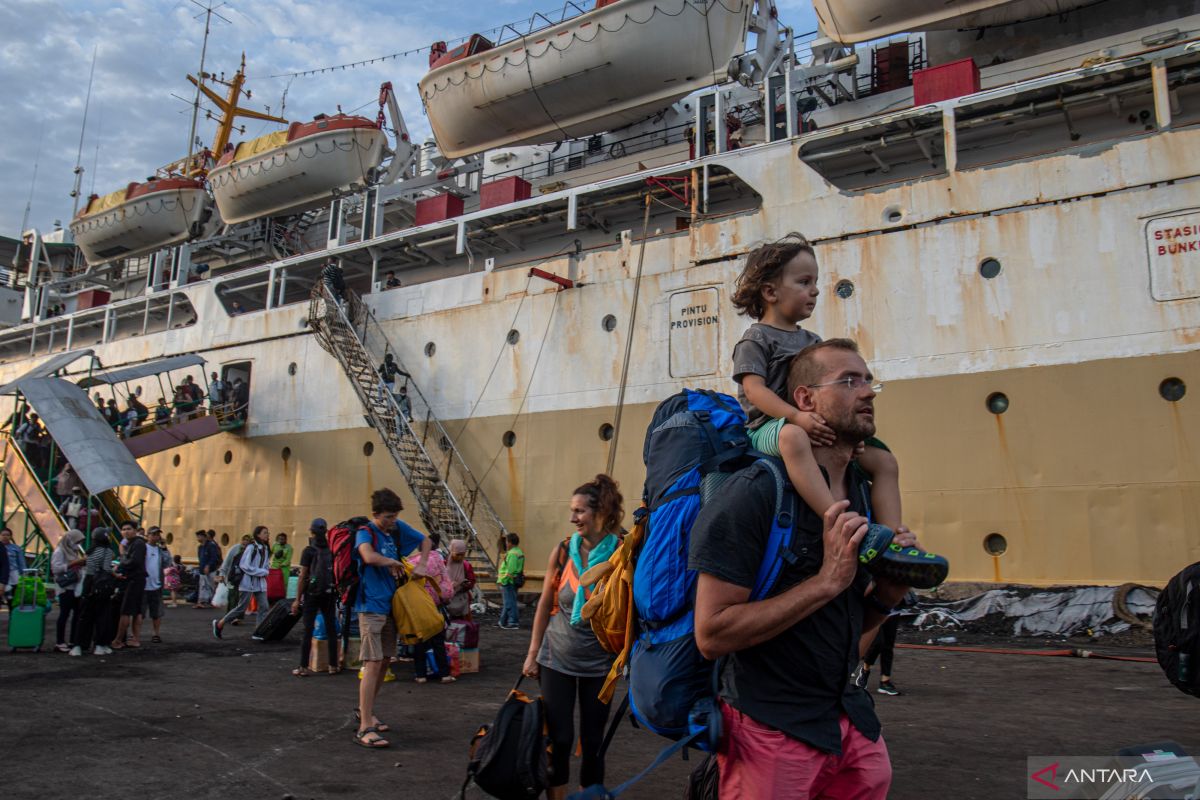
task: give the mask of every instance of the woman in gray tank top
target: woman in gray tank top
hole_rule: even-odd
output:
[[[569,762],[575,739],[575,703],[578,698],[582,756],[579,785],[584,787],[604,782],[604,764],[599,752],[610,707],[597,698],[614,658],[601,647],[587,622],[579,615],[594,586],[580,586],[579,578],[589,567],[607,560],[618,544],[624,503],[614,479],[602,474],[573,492],[571,500],[571,520],[577,531],[554,549],[550,556],[535,617],[530,644],[523,671],[526,676],[539,678],[552,746],[548,800],[565,799],[569,777]]]

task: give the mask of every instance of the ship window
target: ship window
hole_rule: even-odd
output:
[[[223,459],[225,464],[230,464],[233,458],[233,454],[230,450],[225,451]]]
[[[426,344],[424,348],[424,352],[427,357],[433,357],[436,352],[436,344],[431,341]]]
[[[173,467],[179,467],[181,463],[181,457],[178,453],[173,456]]]
[[[287,371],[289,376],[295,376],[297,372],[297,366],[296,362],[291,362],[288,367]]]
[[[223,533],[220,540],[223,547],[228,546],[230,538],[228,533]]]
[[[989,555],[996,556],[1003,555],[1007,550],[1007,543],[1006,539],[1002,534],[993,532],[988,534],[984,539],[983,545],[985,550]]]
[[[516,433],[510,430],[505,432],[502,437],[502,442],[505,447],[510,448],[514,446],[516,441]]]
[[[611,314],[607,314],[602,321],[602,327],[604,331],[610,332],[614,331],[617,325],[617,318]]]
[[[853,283],[849,280],[843,279],[836,284],[834,290],[836,295],[842,299],[848,299],[853,295],[855,288]]]
[[[168,532],[165,537],[165,542],[169,545],[173,544],[174,538],[173,532]]]
[[[519,331],[515,329],[511,329],[508,333],[506,339],[509,345],[516,345],[520,339],[520,335]]]
[[[1170,402],[1177,402],[1185,397],[1186,391],[1186,384],[1180,379],[1176,377],[1171,377],[1162,381],[1159,386],[1159,393],[1162,398]]]
[[[980,262],[979,268],[979,272],[982,277],[989,280],[998,276],[1001,271],[1001,264],[997,259],[989,257]]]
[[[802,161],[839,189],[846,190],[863,189],[876,186],[911,182],[920,178],[945,174],[943,123],[941,110],[924,108],[881,118],[873,124],[857,122],[828,129],[805,138],[798,154]],[[882,213],[885,223],[894,224],[900,220],[890,218],[893,213],[904,214],[899,207],[889,207]]]
[[[373,442],[368,441],[363,444],[362,451],[364,456],[369,457],[373,455],[374,450],[374,446]]]
[[[986,406],[989,412],[998,415],[1005,413],[1009,407],[1009,399],[1004,393],[998,392],[994,392],[987,397],[986,402]]]
[[[615,429],[613,425],[609,423],[605,423],[600,426],[598,433],[601,440],[606,441],[611,441],[613,438],[615,433]]]
[[[292,453],[291,448],[285,446],[281,452],[281,457],[284,462],[286,462],[290,460]]]

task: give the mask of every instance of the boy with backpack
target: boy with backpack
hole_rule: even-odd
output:
[[[413,576],[424,576],[432,542],[426,537],[397,518],[404,505],[394,491],[384,488],[372,494],[372,521],[358,530],[355,536],[354,557],[359,566],[360,581],[353,591],[353,608],[359,619],[363,672],[359,693],[359,725],[354,738],[359,745],[372,749],[387,748],[391,743],[380,734],[391,729],[374,715],[374,705],[391,657],[396,654],[397,632],[392,615],[392,599],[397,587],[397,579],[407,574],[402,559],[420,547],[420,557],[413,571]]]
[[[300,678],[310,674],[308,666],[315,622],[318,613],[322,616],[327,634],[329,674],[335,674],[341,671],[338,655],[337,637],[331,633],[336,631],[336,597],[332,554],[327,537],[327,522],[322,518],[315,518],[310,525],[311,543],[302,551],[297,596],[293,602],[291,611],[293,615],[299,615],[303,606],[302,620],[304,627],[299,667],[291,673]]]

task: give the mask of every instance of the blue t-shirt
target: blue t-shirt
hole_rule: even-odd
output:
[[[388,558],[399,560],[420,547],[425,539],[424,535],[402,521],[396,521],[396,536],[383,533],[373,522],[356,533],[354,557],[360,560],[359,547],[365,543],[370,544],[375,551]],[[365,565],[361,565],[361,585],[354,604],[354,612],[390,614],[392,597],[397,587],[395,579],[388,568]],[[399,542],[399,553],[397,547],[397,538]]]

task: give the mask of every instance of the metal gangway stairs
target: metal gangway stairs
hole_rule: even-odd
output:
[[[373,312],[357,294],[347,288],[343,303],[336,303],[324,281],[318,280],[311,295],[308,321],[323,348],[337,359],[353,386],[371,425],[376,429],[417,500],[420,516],[428,530],[438,532],[444,541],[463,538],[468,544],[468,556],[480,584],[494,582],[499,537],[508,533],[480,485],[414,381],[407,379],[407,405],[403,410],[397,397],[386,387],[377,367],[388,353],[394,354],[399,368],[407,372]]]

